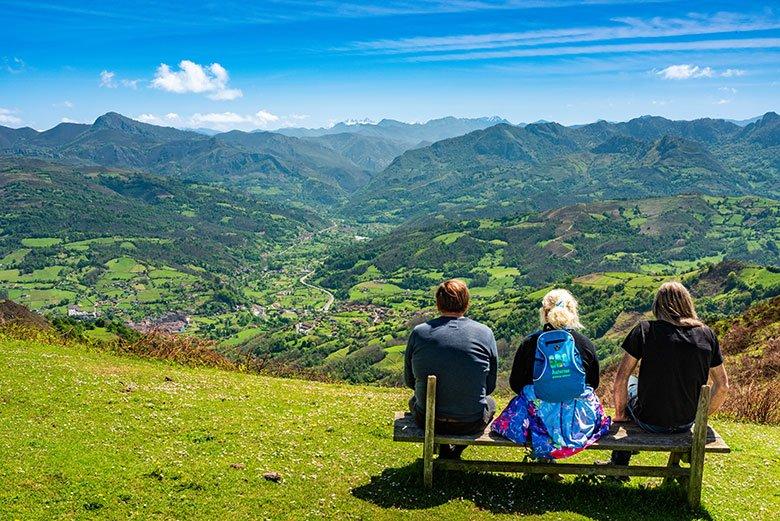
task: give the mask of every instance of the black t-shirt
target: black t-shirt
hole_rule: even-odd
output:
[[[707,383],[710,368],[720,366],[723,361],[717,338],[708,326],[689,327],[677,326],[668,322],[657,320],[641,322],[628,334],[621,347],[633,357],[641,360],[639,375],[638,400],[634,412],[643,423],[664,427],[673,427],[685,425],[694,422],[701,386]]]
[[[525,386],[533,383],[533,368],[538,336],[542,333],[536,332],[526,337],[516,352],[509,380],[510,386],[515,393],[519,395]],[[576,331],[569,330],[575,340],[575,345],[581,356],[586,376],[586,384],[590,386],[595,390],[599,384],[599,365],[595,347],[588,338]],[[544,327],[545,332],[553,329],[549,324]]]

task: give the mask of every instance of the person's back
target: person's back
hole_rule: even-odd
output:
[[[707,325],[683,326],[660,320],[642,322],[633,329],[623,344],[623,349],[633,357],[642,360],[639,370],[637,397],[632,409],[635,417],[643,423],[668,428],[689,426],[694,420],[701,386],[707,383],[710,369],[723,363],[716,336]]]
[[[525,338],[516,353],[510,378],[510,386],[518,394],[493,423],[491,429],[517,443],[531,443],[533,458],[554,459],[571,456],[595,442],[609,430],[610,422],[594,390],[599,384],[599,365],[595,347],[589,339],[575,330],[582,327],[579,318],[577,301],[569,291],[560,288],[549,291],[543,298],[539,312],[542,330],[532,334]]]
[[[480,432],[488,425],[495,411],[495,403],[489,395],[495,389],[498,358],[494,335],[488,327],[464,316],[469,304],[469,294],[464,282],[449,279],[440,285],[436,294],[437,307],[441,313],[440,317],[415,327],[409,338],[405,354],[405,384],[415,390],[409,406],[418,424],[424,424],[427,384],[427,376],[433,375],[437,376],[436,403],[436,432],[456,434],[466,434]]]
[[[713,381],[709,412],[714,413],[725,401],[729,385],[717,339],[713,332],[699,320],[692,297],[685,287],[678,282],[667,282],[660,287],[653,302],[653,310],[656,320],[640,322],[627,336],[622,346],[625,353],[619,365],[614,384],[615,422],[624,422],[632,420],[644,430],[651,433],[666,434],[687,432],[695,420],[701,386],[711,377]],[[614,451],[610,463],[618,465],[628,465],[632,453],[624,451]],[[638,378],[631,375],[641,359]]]
[[[410,370],[406,373],[412,376],[415,393],[417,411],[423,415],[425,411],[426,383],[428,375],[437,375],[436,412],[438,418],[467,422],[483,421],[487,406],[487,397],[495,388],[497,354],[493,334],[487,326],[465,317],[443,316],[416,326],[410,337],[408,350]]]

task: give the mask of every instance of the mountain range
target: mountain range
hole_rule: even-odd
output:
[[[208,136],[198,132],[145,124],[112,112],[99,117],[92,125],[64,123],[42,133],[30,128],[0,128],[0,155],[42,159],[75,165],[133,169],[179,180],[215,183],[273,201],[311,206],[367,221],[399,222],[443,210],[503,213],[520,210],[553,208],[570,202],[671,195],[681,193],[779,195],[777,179],[780,168],[780,116],[772,112],[744,126],[718,119],[675,121],[650,115],[615,124],[603,121],[571,128],[547,121],[519,126],[498,118],[461,119],[449,117],[414,125],[386,119],[376,124],[340,124],[327,129],[285,129],[275,132],[226,132]]]
[[[673,121],[658,117],[647,116],[620,123],[599,122],[574,128],[552,123],[529,124],[523,127],[501,124],[405,152],[351,197],[349,214],[364,220],[401,221],[438,212],[468,211],[475,208],[484,213],[553,208],[570,202],[671,195],[680,193],[780,195],[777,182],[780,174],[780,116],[771,111],[757,121],[744,127],[722,120]]]

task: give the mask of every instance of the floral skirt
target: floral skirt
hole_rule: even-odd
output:
[[[519,444],[530,443],[533,458],[548,459],[561,459],[574,455],[591,445],[609,431],[611,424],[611,418],[605,415],[602,405],[591,387],[587,387],[580,397],[561,403],[544,402],[535,396],[533,385],[527,385],[521,394],[515,397],[491,425],[491,430]]]

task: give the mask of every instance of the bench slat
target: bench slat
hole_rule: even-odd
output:
[[[650,434],[642,431],[637,425],[630,423],[613,424],[609,434],[603,437],[588,449],[605,450],[627,450],[673,452],[690,452],[692,440],[691,433],[668,435]],[[435,443],[446,444],[502,446],[522,447],[522,446],[490,431],[489,426],[483,433],[472,435],[446,435],[440,434],[435,436]],[[395,417],[393,441],[422,443],[424,439],[424,431],[417,426],[411,413],[398,412]],[[704,452],[715,453],[730,453],[730,448],[712,427],[708,425],[707,442]]]
[[[629,466],[615,466],[571,463],[557,464],[525,462],[474,460],[453,460],[439,459],[435,461],[435,468],[449,470],[460,470],[490,472],[512,472],[554,474],[599,475],[657,477],[684,477],[690,475],[690,469],[678,467],[641,466],[637,465]]]

